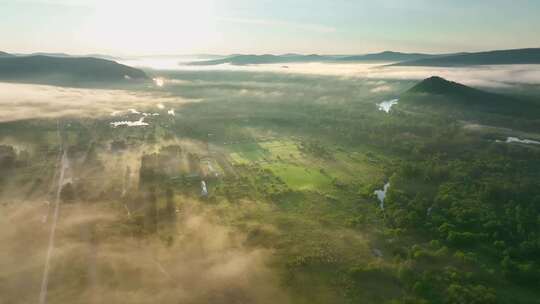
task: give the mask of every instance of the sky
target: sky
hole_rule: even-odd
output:
[[[15,53],[48,52],[63,52],[73,54],[89,54],[96,53],[116,55],[188,54],[279,53],[358,54],[388,50],[411,52],[426,52],[437,53],[532,47],[540,47],[540,1],[536,0],[345,0],[103,0],[0,0],[0,50]]]

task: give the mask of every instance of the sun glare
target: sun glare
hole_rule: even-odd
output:
[[[158,0],[141,2],[123,1],[117,1],[113,3],[101,1],[96,4],[94,14],[85,22],[84,34],[79,36],[86,38],[81,44],[91,44],[106,45],[113,50],[128,53],[132,50],[149,53],[166,52],[176,53],[197,48],[204,49],[216,41],[218,33],[215,26],[215,20],[212,0],[194,1],[178,1]]]
[[[165,82],[163,78],[159,77],[155,77],[157,78],[153,78],[153,80],[156,86],[161,87],[163,87]]]

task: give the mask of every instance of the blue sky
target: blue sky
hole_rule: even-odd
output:
[[[173,0],[132,1],[122,0],[0,0],[0,50],[11,52],[32,52],[105,53],[121,55],[140,54],[241,53],[285,53],[290,52],[336,54],[364,53],[386,50],[431,52],[447,52],[529,47],[540,47],[540,1],[534,0],[469,0],[377,0],[199,0],[195,1]]]

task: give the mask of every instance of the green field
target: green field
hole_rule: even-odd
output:
[[[263,164],[263,167],[271,170],[274,174],[282,179],[287,185],[293,189],[298,190],[324,191],[331,187],[332,178],[330,176],[323,174],[315,168],[310,168],[294,164],[280,163]]]

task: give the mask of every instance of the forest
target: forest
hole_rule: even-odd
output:
[[[224,303],[446,303],[537,303],[540,298],[540,145],[506,141],[508,137],[540,139],[537,115],[538,104],[515,93],[490,92],[502,106],[494,113],[458,101],[464,94],[443,82],[444,91],[433,91],[419,80],[376,80],[259,72],[173,71],[162,74],[170,83],[165,94],[186,99],[179,104],[166,98],[161,106],[152,103],[133,111],[126,107],[120,116],[75,116],[7,121],[0,124],[0,198],[3,222],[19,227],[2,232],[0,239],[12,244],[1,257],[0,292],[9,302],[19,297],[17,285],[27,281],[32,287],[25,300],[33,298],[41,268],[34,255],[20,252],[28,243],[29,230],[40,226],[39,214],[52,214],[44,210],[44,197],[53,205],[55,184],[60,188],[59,250],[65,262],[53,264],[49,295],[51,302],[72,301],[134,302],[151,296],[159,303]],[[380,101],[399,99],[388,113],[377,108]],[[12,254],[17,254],[26,271],[10,264]],[[119,121],[139,121],[147,124],[136,126],[110,124]],[[393,87],[390,92],[371,91],[380,84]],[[41,259],[46,243],[35,243],[37,255]],[[161,88],[141,88],[146,93],[164,94]],[[516,107],[512,102],[522,102],[519,113],[505,110]],[[58,165],[64,152],[69,165]],[[179,290],[178,286],[191,286],[191,291]],[[375,191],[385,192],[382,202]],[[59,282],[70,282],[69,289]],[[20,206],[28,208],[23,215]]]

